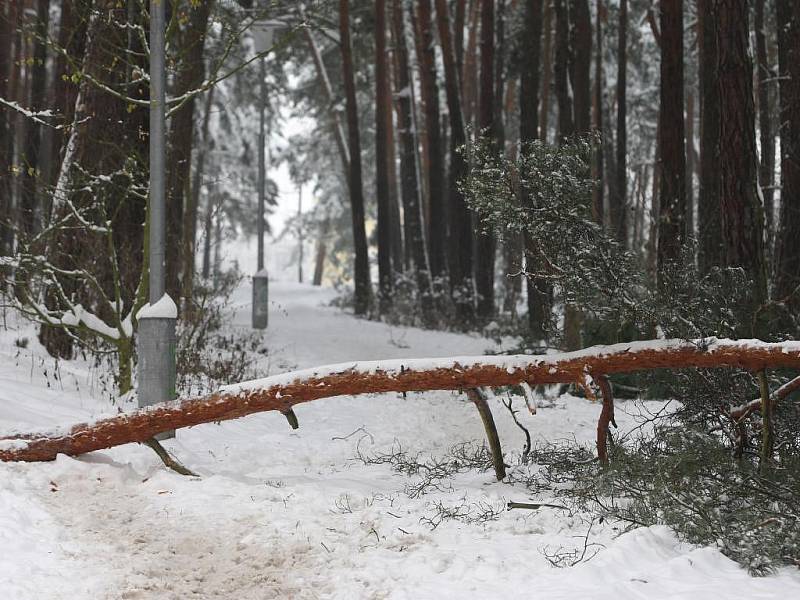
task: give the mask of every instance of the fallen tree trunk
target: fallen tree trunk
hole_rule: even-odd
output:
[[[771,367],[800,367],[800,342],[766,343],[756,340],[719,340],[711,338],[702,341],[660,340],[593,347],[575,352],[542,356],[489,356],[454,358],[397,360],[347,363],[293,372],[225,387],[209,396],[166,403],[71,427],[67,430],[11,435],[0,439],[0,461],[51,461],[58,454],[76,455],[133,442],[145,442],[160,432],[241,417],[252,413],[274,410],[286,412],[294,405],[328,397],[372,393],[453,390],[510,385],[584,382],[587,377],[665,368],[714,367],[736,367],[756,371]]]

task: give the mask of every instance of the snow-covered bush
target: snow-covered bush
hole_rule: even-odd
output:
[[[548,489],[601,513],[634,525],[666,523],[693,543],[717,543],[730,556],[757,573],[780,564],[799,560],[800,508],[797,501],[800,478],[800,422],[797,406],[787,399],[776,403],[772,419],[764,419],[754,411],[738,417],[733,409],[763,396],[758,384],[767,383],[774,391],[779,376],[733,369],[717,370],[695,369],[613,379],[650,391],[651,396],[678,399],[677,409],[656,417],[651,433],[634,443],[615,444],[609,469],[603,468],[572,443],[535,449],[528,455],[541,469],[526,482],[536,490]],[[595,139],[579,137],[556,146],[537,141],[522,147],[513,160],[481,139],[465,148],[471,169],[462,186],[471,207],[478,212],[485,227],[501,236],[518,233],[526,237],[524,276],[548,283],[556,300],[551,322],[543,324],[551,342],[558,341],[553,328],[561,307],[571,305],[580,311],[583,342],[604,343],[656,337],[702,339],[710,336],[781,338],[781,312],[770,305],[753,309],[751,283],[742,269],[717,267],[701,274],[695,265],[691,246],[675,262],[663,264],[656,278],[600,224],[592,209],[591,154]],[[767,434],[770,430],[776,442],[773,451]]]
[[[196,304],[191,311],[186,311],[178,324],[178,342],[176,358],[177,368],[177,391],[182,396],[206,393],[216,390],[222,385],[234,383],[256,377],[253,366],[259,357],[267,352],[260,335],[247,328],[224,327],[225,312],[229,310],[231,294],[243,278],[235,268],[219,275],[215,281],[197,282],[194,299]]]

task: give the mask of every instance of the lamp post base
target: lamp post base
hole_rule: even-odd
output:
[[[138,329],[138,402],[140,408],[176,399],[176,319],[169,317],[140,317]],[[158,434],[155,439],[162,440],[176,437],[173,430]]]
[[[269,280],[267,271],[264,268],[253,276],[252,318],[252,327],[255,329],[266,329],[268,325],[269,293]]]

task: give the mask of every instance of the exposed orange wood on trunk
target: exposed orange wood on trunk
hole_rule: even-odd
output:
[[[681,341],[621,344],[549,356],[472,357],[468,358],[395,361],[381,363],[336,366],[283,375],[202,397],[168,403],[88,423],[78,424],[65,433],[19,435],[0,439],[0,461],[34,461],[53,460],[59,453],[75,455],[133,442],[143,442],[163,431],[236,418],[259,412],[274,410],[285,412],[295,405],[327,397],[374,393],[464,389],[519,384],[523,382],[534,384],[561,383],[583,380],[587,373],[595,378],[609,374],[669,368],[712,367],[736,367],[756,371],[769,367],[800,368],[800,344],[793,342],[770,344],[747,340],[739,342],[724,341],[713,342],[707,347]]]

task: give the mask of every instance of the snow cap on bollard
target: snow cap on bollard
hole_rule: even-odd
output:
[[[266,329],[268,325],[269,291],[269,278],[267,269],[262,269],[253,275],[252,319],[252,327],[255,329]]]
[[[138,405],[144,407],[176,399],[176,329],[177,307],[169,295],[165,294],[154,305],[146,304],[137,312],[138,330],[137,342],[139,366],[138,371]],[[156,439],[164,439],[174,437],[174,432],[165,432],[158,435]]]

